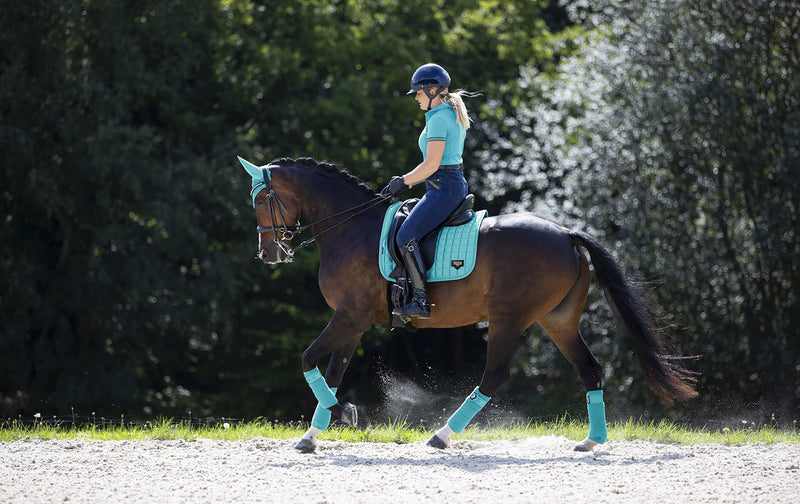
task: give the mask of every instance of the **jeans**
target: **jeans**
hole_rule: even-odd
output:
[[[422,240],[423,237],[432,231],[452,213],[464,199],[468,193],[467,183],[461,169],[439,169],[425,181],[426,187],[426,193],[414,207],[405,221],[398,231],[396,237],[397,247],[401,247],[413,239]]]

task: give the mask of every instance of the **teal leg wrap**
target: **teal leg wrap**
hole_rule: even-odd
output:
[[[591,440],[601,444],[607,440],[607,432],[605,412],[605,406],[603,400],[603,390],[595,390],[587,392],[587,407],[590,426],[588,438]]]
[[[482,394],[479,390],[479,387],[476,387],[472,394],[467,398],[461,406],[450,418],[447,423],[450,428],[456,433],[462,432],[475,415],[488,403],[491,398]]]
[[[331,417],[331,411],[323,407],[318,403],[311,421],[311,426],[323,431],[327,429],[330,423]],[[337,388],[332,386],[330,389],[335,395]]]
[[[338,402],[334,394],[328,386],[319,370],[316,367],[310,371],[304,373],[305,378],[318,401],[324,408],[329,408],[337,404]]]

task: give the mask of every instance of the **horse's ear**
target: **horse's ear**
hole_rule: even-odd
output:
[[[261,168],[238,156],[236,156],[246,171],[254,178],[263,179],[263,174]]]

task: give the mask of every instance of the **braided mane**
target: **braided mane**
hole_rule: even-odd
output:
[[[321,170],[325,172],[339,176],[347,183],[362,190],[368,196],[376,196],[376,191],[371,187],[357,177],[351,174],[331,163],[325,162],[319,162],[312,158],[300,158],[296,159],[288,158],[281,158],[272,161],[271,164],[280,166],[287,165],[294,165],[301,169],[314,170]]]

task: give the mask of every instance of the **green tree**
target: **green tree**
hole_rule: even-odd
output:
[[[221,121],[214,108],[220,88],[213,78],[216,54],[206,33],[216,27],[212,1],[186,5],[154,1],[132,4],[113,2],[32,2],[3,9],[3,87],[15,99],[2,102],[3,143],[8,146],[3,174],[3,286],[2,290],[4,399],[8,411],[65,411],[68,407],[130,411],[148,404],[169,405],[184,398],[186,388],[173,377],[196,369],[201,349],[229,318],[223,288],[235,289],[240,278],[227,278],[236,264],[219,252],[242,238],[242,227],[233,221],[229,179],[215,167],[221,151],[227,154],[234,144],[232,135],[219,135]]]
[[[270,269],[254,263],[255,236],[245,177],[235,163],[236,153],[262,163],[278,156],[310,156],[334,161],[376,186],[419,160],[415,139],[424,118],[405,95],[411,71],[420,64],[434,59],[450,67],[458,85],[492,94],[516,79],[519,62],[549,55],[550,36],[541,14],[557,21],[559,10],[527,1],[398,2],[201,0],[196,2],[76,0],[55,3],[35,0],[5,6],[0,12],[0,77],[6,99],[0,102],[0,135],[5,160],[0,182],[3,220],[0,229],[0,396],[4,414],[57,413],[139,413],[295,417],[311,409],[310,393],[298,400],[297,388],[306,391],[298,366],[300,353],[324,326],[329,313],[317,291],[314,250],[299,255],[295,264]],[[471,151],[479,147],[481,128],[494,117],[480,119]],[[392,338],[377,330],[370,346]],[[354,363],[354,377],[365,370]],[[470,107],[480,114],[480,101]]]
[[[611,246],[622,263],[637,277],[658,281],[649,287],[672,320],[680,350],[704,355],[696,367],[701,372],[701,404],[709,412],[751,410],[755,403],[766,416],[775,413],[786,422],[800,400],[797,292],[800,281],[796,265],[800,250],[797,239],[798,102],[799,14],[789,3],[708,1],[696,2],[592,2],[573,2],[571,15],[589,29],[580,54],[562,61],[555,77],[531,67],[524,71],[520,86],[530,91],[530,102],[513,121],[515,131],[511,138],[497,143],[513,153],[501,170],[487,176],[487,192],[501,199],[511,191],[520,195],[509,208],[534,207],[571,225],[590,230]],[[605,345],[592,345],[609,364],[609,382],[623,390],[633,383],[627,402],[652,404],[625,362],[628,351],[621,340],[610,338],[606,321],[595,327],[592,314],[586,332]]]

